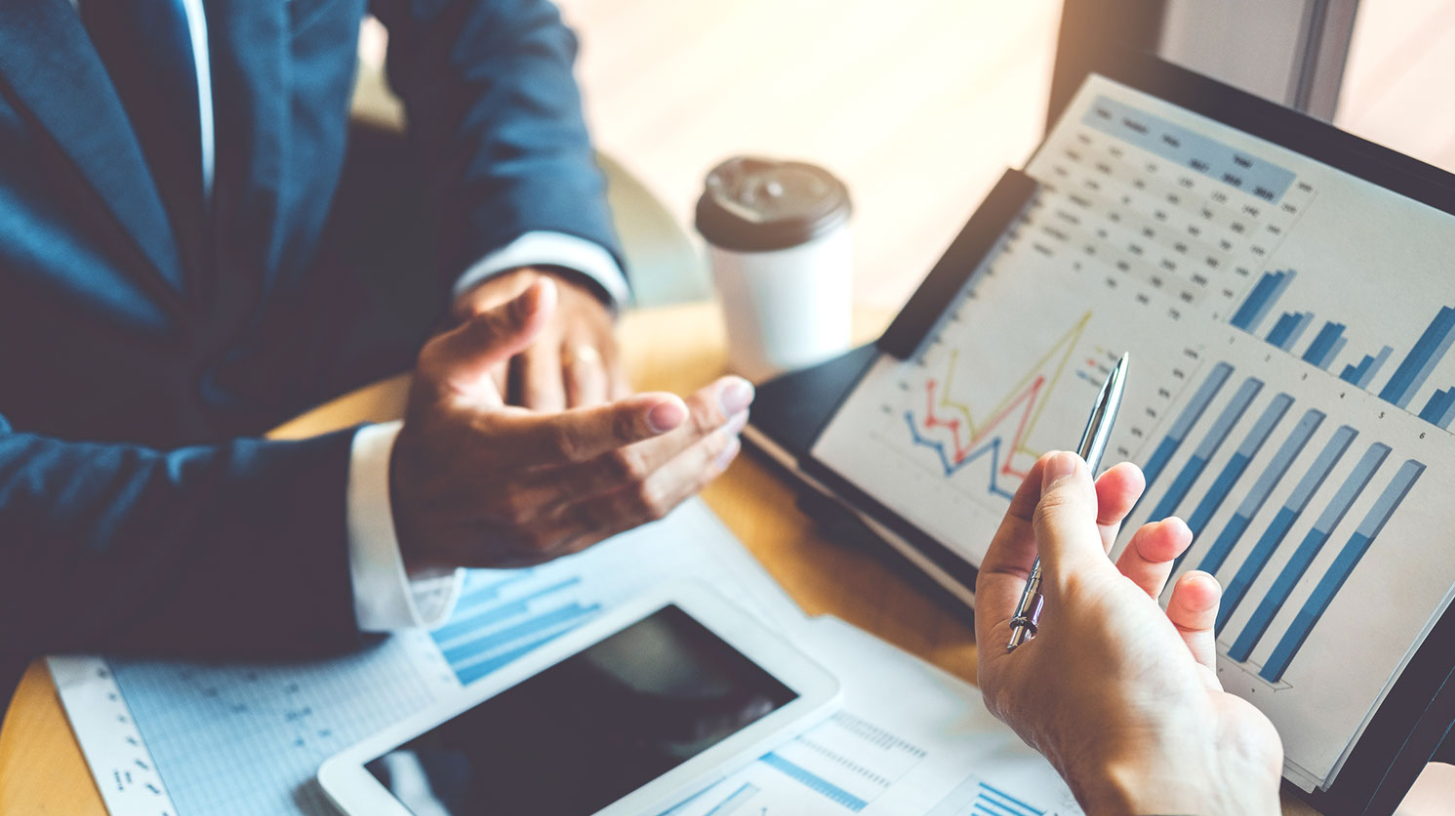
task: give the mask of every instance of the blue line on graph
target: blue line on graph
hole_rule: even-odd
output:
[[[938,455],[946,477],[952,476],[959,470],[975,461],[988,453],[990,462],[988,491],[992,494],[1010,500],[1014,494],[999,487],[996,478],[1001,465],[1000,460],[1001,437],[996,437],[958,462],[952,462],[943,442],[927,439],[919,433],[913,413],[906,411],[905,415],[914,443],[934,449]]]
[[[1260,671],[1260,676],[1271,682],[1278,682],[1315,626],[1347,579],[1424,471],[1424,464],[1412,459],[1404,463],[1321,579]]]
[[[1285,503],[1227,586],[1220,603],[1215,629],[1219,634],[1251,586],[1273,555],[1294,523],[1302,514],[1312,496],[1319,488],[1359,433],[1353,427],[1345,425],[1339,427],[1304,476],[1297,484]]]
[[[1200,570],[1213,574],[1217,572],[1233,549],[1251,521],[1259,513],[1271,492],[1281,480],[1326,416],[1316,409],[1309,409],[1289,436],[1280,447],[1268,467],[1259,477],[1199,565]]]
[[[1241,662],[1246,661],[1271,624],[1277,614],[1324,545],[1390,452],[1390,447],[1381,443],[1373,443],[1358,462],[1281,571],[1228,652],[1229,658]]]
[[[763,762],[816,792],[854,812],[862,811],[869,803],[855,796],[847,791],[775,753],[770,753],[762,758]]]
[[[455,619],[432,632],[431,636],[436,644],[442,644],[463,635],[475,632],[486,627],[513,617],[525,614],[528,610],[530,603],[548,595],[564,590],[579,583],[581,579],[578,575],[567,579],[500,606],[470,617],[460,618],[457,613]]]
[[[598,606],[584,607],[574,602],[515,625],[443,651],[446,660],[454,665],[489,652],[500,647],[541,632],[576,618],[583,617],[597,611]]]
[[[979,783],[981,790],[979,795],[980,799],[1000,806],[1020,816],[1043,816],[1044,811],[1036,808],[1028,803],[982,781]]]

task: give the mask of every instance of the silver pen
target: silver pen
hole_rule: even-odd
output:
[[[1088,466],[1094,477],[1099,466],[1119,410],[1125,384],[1129,355],[1124,353],[1102,386],[1090,415],[1077,452]],[[1040,561],[1037,557],[1010,624],[1012,634],[1006,651],[1013,650],[1024,642],[1035,637],[1044,602],[1040,589],[1042,578]]]

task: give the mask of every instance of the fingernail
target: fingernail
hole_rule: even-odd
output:
[[[1048,459],[1044,468],[1043,479],[1043,488],[1049,489],[1062,480],[1075,474],[1079,463],[1079,457],[1073,453],[1062,451],[1056,453]]]
[[[727,416],[732,416],[748,408],[754,397],[755,391],[753,385],[746,380],[739,378],[733,378],[722,387],[719,393],[720,402],[723,413]]]
[[[745,410],[734,415],[722,426],[722,430],[731,435],[735,436],[741,432],[747,425],[749,417],[749,412]]]
[[[688,414],[685,405],[679,400],[668,399],[661,402],[650,409],[646,416],[648,424],[652,431],[659,434],[668,432],[679,427],[686,421]]]
[[[715,464],[718,469],[725,468],[734,459],[741,449],[741,442],[739,438],[735,436],[729,440],[727,445],[717,458]]]

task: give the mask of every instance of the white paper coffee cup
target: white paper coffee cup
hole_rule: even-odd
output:
[[[708,174],[705,191],[697,205],[697,227],[709,244],[710,261],[727,324],[729,367],[749,379],[761,380],[781,372],[822,362],[847,350],[850,346],[852,302],[851,204],[846,186],[826,170],[807,164],[743,157],[726,161]]]

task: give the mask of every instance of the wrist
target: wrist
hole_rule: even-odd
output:
[[[1217,749],[1214,741],[1189,737],[1172,745],[1161,745],[1149,750],[1112,752],[1095,760],[1088,768],[1071,770],[1064,775],[1088,816],[1273,816],[1280,813],[1277,772],[1270,779],[1265,763]]]

